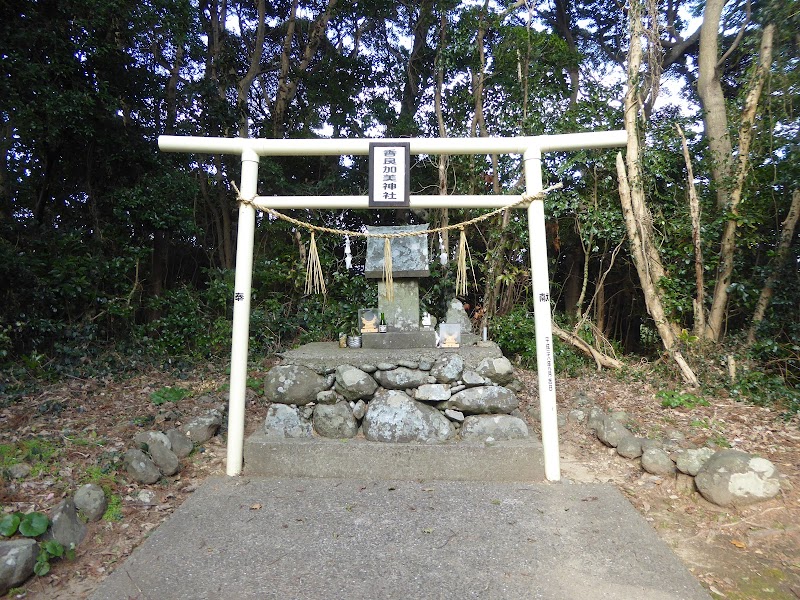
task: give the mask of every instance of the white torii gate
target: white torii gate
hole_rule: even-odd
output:
[[[173,152],[241,155],[242,164],[240,192],[242,198],[254,198],[253,202],[241,202],[239,208],[235,280],[228,424],[227,461],[226,473],[231,477],[242,472],[251,291],[256,208],[289,209],[308,208],[325,209],[368,209],[368,196],[256,196],[259,156],[317,156],[368,155],[371,142],[410,143],[410,154],[523,154],[526,194],[535,195],[543,190],[541,162],[543,152],[618,147],[626,144],[626,131],[617,131],[501,138],[303,139],[265,139],[159,136],[159,147],[162,151]],[[538,381],[545,476],[550,481],[560,480],[560,467],[553,357],[552,328],[543,198],[536,198],[527,205],[533,292]],[[521,195],[459,195],[431,196],[411,195],[411,208],[500,208],[521,200]]]

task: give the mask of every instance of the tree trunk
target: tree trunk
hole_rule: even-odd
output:
[[[652,220],[646,206],[641,170],[642,154],[639,142],[638,118],[640,107],[636,84],[640,79],[642,52],[641,38],[643,33],[641,7],[638,1],[633,1],[629,11],[630,26],[630,42],[628,58],[628,84],[624,105],[624,118],[627,135],[627,168],[620,152],[616,161],[623,215],[629,239],[632,258],[638,274],[648,311],[654,322],[666,351],[677,364],[686,383],[696,386],[700,383],[679,350],[673,324],[669,321],[665,313],[658,283],[664,272],[652,233]]]
[[[263,52],[266,26],[265,19],[265,0],[258,0],[257,9],[257,15],[258,23],[254,43],[253,50],[251,54],[247,72],[237,84],[237,116],[239,120],[239,137],[245,138],[249,137],[249,112],[247,104],[250,89],[255,78],[259,73],[261,69],[261,59]]]
[[[782,225],[780,240],[772,271],[768,277],[758,299],[747,338],[747,345],[754,343],[758,327],[763,320],[768,306],[772,298],[781,268],[785,263],[788,257],[791,244],[800,213],[800,188],[793,191],[792,200],[788,214]]]
[[[739,134],[738,161],[734,175],[735,179],[730,188],[730,201],[728,206],[731,217],[725,224],[720,246],[720,256],[717,277],[704,337],[713,341],[719,341],[723,334],[722,328],[728,297],[728,291],[732,278],[739,210],[739,206],[742,196],[748,165],[750,145],[753,137],[753,126],[763,85],[772,61],[772,48],[775,25],[769,24],[764,29],[760,49],[759,62],[745,102]]]
[[[434,104],[439,136],[443,138],[448,136],[443,114],[443,93],[444,69],[442,52],[446,43],[447,33],[447,19],[446,14],[442,13],[440,20],[439,45],[436,60],[436,78]],[[439,195],[448,195],[447,171],[449,162],[449,156],[441,153],[438,157],[438,179]],[[449,230],[445,230],[440,234],[442,238],[443,252],[449,257]],[[441,227],[446,227],[449,223],[449,212],[447,208],[441,208]]]
[[[725,102],[721,82],[722,71],[718,64],[718,36],[721,16],[726,0],[707,0],[704,11],[699,43],[699,59],[698,92],[703,110],[704,125],[712,160],[712,176],[716,185],[717,201],[717,210],[723,210],[727,203],[733,166],[732,161],[732,146],[729,134]]]
[[[693,247],[695,255],[695,266],[696,296],[693,302],[694,310],[694,331],[696,336],[701,336],[705,328],[705,316],[704,301],[705,297],[704,276],[704,266],[701,241],[701,214],[699,200],[695,189],[693,170],[687,142],[680,125],[675,124],[681,138],[684,157],[687,169],[688,184],[687,188],[690,208]]]

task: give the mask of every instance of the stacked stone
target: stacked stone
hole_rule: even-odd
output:
[[[353,438],[361,432],[367,440],[392,443],[439,443],[457,439],[475,441],[498,441],[528,437],[528,429],[518,410],[519,402],[515,394],[522,389],[507,358],[485,358],[474,370],[466,368],[463,358],[457,354],[446,354],[434,361],[400,361],[392,363],[345,365],[320,373],[302,365],[280,365],[270,370],[265,381],[265,396],[270,403],[264,429],[267,437],[300,438],[316,435],[337,439]]]
[[[695,448],[690,446],[681,432],[676,430],[669,431],[663,440],[653,440],[635,436],[624,423],[627,417],[626,413],[607,413],[598,407],[592,407],[589,412],[587,425],[603,444],[616,449],[617,454],[627,459],[640,459],[643,470],[656,476],[686,478],[706,500],[723,507],[739,507],[770,499],[777,495],[780,490],[780,475],[776,467],[769,460],[738,450],[705,447]]]
[[[123,465],[131,478],[139,483],[153,484],[163,476],[173,476],[181,469],[180,460],[190,454],[196,444],[203,444],[215,435],[225,419],[222,411],[213,408],[209,413],[191,419],[179,429],[173,428],[166,431],[144,431],[137,433],[134,439],[135,447],[126,451],[123,457]]]

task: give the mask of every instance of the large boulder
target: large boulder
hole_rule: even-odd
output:
[[[418,387],[427,383],[429,377],[427,373],[416,369],[411,369],[404,367],[400,367],[389,371],[379,371],[375,373],[375,380],[383,387],[387,389],[402,390]]]
[[[407,443],[412,442],[434,443],[445,441],[454,436],[454,428],[448,419],[441,413],[432,407],[412,399],[403,392],[395,390],[379,390],[369,403],[362,425],[364,436],[371,441]]]
[[[519,406],[519,402],[515,394],[506,388],[499,386],[486,386],[465,389],[455,394],[448,400],[437,404],[439,410],[455,409],[468,414],[505,414],[510,413]]]
[[[312,425],[310,421],[302,415],[300,409],[297,407],[279,403],[274,403],[269,406],[265,420],[264,431],[267,437],[280,438],[307,438],[312,436]]]
[[[496,358],[485,358],[479,364],[476,370],[478,374],[489,379],[499,385],[504,385],[512,382],[514,375],[513,367],[510,361],[505,357],[498,357]]]
[[[461,439],[483,441],[489,438],[497,441],[514,439],[527,438],[529,434],[527,426],[523,420],[517,417],[503,414],[504,415],[487,415],[469,416],[465,418],[460,430]]]
[[[307,367],[296,365],[280,365],[272,368],[267,374],[265,380],[265,395],[268,402],[287,404],[304,405],[310,402],[314,402],[318,393],[328,388],[326,379]]]
[[[335,391],[348,400],[353,401],[361,399],[369,399],[375,392],[378,386],[374,378],[369,374],[362,370],[350,365],[342,365],[336,368],[335,377]]]
[[[435,378],[437,382],[443,384],[452,383],[460,379],[464,370],[464,363],[463,358],[458,354],[440,356],[433,365],[430,371],[430,375]]]
[[[39,551],[39,544],[34,539],[16,539],[14,540],[0,542],[0,596],[5,595],[8,590],[25,582],[34,572],[34,567]]]
[[[698,470],[695,480],[698,491],[709,501],[723,507],[740,507],[773,498],[780,491],[780,482],[778,470],[769,460],[736,450],[719,450]]]
[[[324,437],[340,439],[354,437],[358,431],[358,423],[349,404],[343,400],[334,404],[317,404],[314,410],[312,422],[314,430],[320,435]]]

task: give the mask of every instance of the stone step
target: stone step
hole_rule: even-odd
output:
[[[459,442],[440,444],[400,444],[373,442],[362,439],[334,440],[320,438],[302,439],[281,439],[269,438],[260,430],[245,441],[244,452],[244,475],[252,477],[288,477],[387,480],[438,480],[443,481],[532,482],[545,481],[542,448],[540,441],[532,438],[491,443]]]

